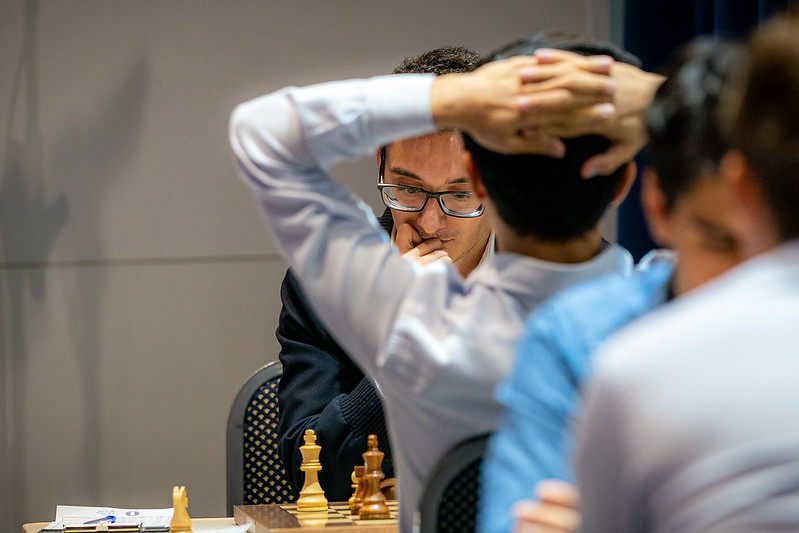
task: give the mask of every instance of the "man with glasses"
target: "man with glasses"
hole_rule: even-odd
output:
[[[350,359],[346,352],[329,334],[308,303],[296,278],[289,270],[281,288],[282,309],[276,334],[281,346],[280,359],[284,370],[279,385],[279,450],[294,490],[299,491],[305,475],[299,468],[303,460],[299,450],[306,429],[315,429],[321,448],[319,481],[330,501],[346,501],[352,493],[350,478],[354,465],[362,463],[368,434],[376,434],[385,455],[383,469],[387,479],[383,482],[387,495],[392,496],[394,470],[391,450],[380,396],[373,384]],[[458,132],[450,130],[394,142],[379,149],[377,154],[378,184],[386,210],[379,222],[404,256],[424,265],[439,259],[452,262],[463,277],[467,276],[492,249],[491,232],[480,202],[469,189],[467,171],[463,157],[463,142]],[[442,47],[406,59],[394,69],[393,74],[426,73],[440,75],[471,70],[480,58],[476,53],[462,47]]]
[[[470,189],[463,158],[463,142],[459,131],[442,131],[436,133],[394,143],[381,149],[378,156],[379,178],[378,188],[384,203],[391,210],[396,229],[393,236],[400,249],[423,264],[439,259],[452,262],[462,276],[466,276],[477,266],[488,250],[491,231],[483,212],[483,205]]]

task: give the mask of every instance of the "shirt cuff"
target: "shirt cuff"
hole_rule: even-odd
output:
[[[367,82],[369,86],[365,102],[370,121],[371,132],[378,145],[382,146],[397,140],[434,132],[438,129],[433,120],[431,109],[431,92],[435,74],[395,74],[370,78]]]

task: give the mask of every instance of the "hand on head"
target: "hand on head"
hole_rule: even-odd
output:
[[[597,104],[607,103],[611,96],[608,74],[592,72],[581,67],[590,65],[601,71],[606,61],[562,62],[558,64],[540,65],[538,59],[532,56],[521,56],[489,63],[470,73],[440,76],[434,81],[431,96],[433,118],[439,127],[463,129],[487,148],[500,153],[538,153],[562,157],[564,148],[560,139],[549,130],[552,125],[562,121],[564,116],[586,108],[595,108]]]
[[[582,169],[585,177],[601,174],[608,174],[630,159],[646,142],[644,112],[663,78],[604,56],[585,56],[560,50],[542,49],[533,56],[521,56],[489,63],[470,73],[441,76],[434,81],[431,102],[434,120],[439,126],[458,128],[467,132],[480,144],[498,153],[535,153],[562,158],[565,149],[561,139],[591,134],[603,135],[613,141],[608,151],[589,159]]]
[[[440,259],[451,263],[452,259],[443,248],[443,244],[441,240],[437,239],[431,239],[423,240],[419,233],[409,224],[405,223],[394,229],[393,239],[403,257],[412,259],[419,264],[425,265]]]
[[[632,65],[607,58],[610,62],[609,73],[609,84],[612,89],[611,106],[601,104],[579,108],[568,114],[562,114],[560,123],[555,122],[551,126],[551,134],[565,138],[591,134],[601,135],[609,139],[612,143],[608,150],[591,158],[584,163],[582,170],[583,177],[588,178],[598,175],[609,174],[628,161],[645,145],[647,139],[645,123],[645,113],[664,77],[660,75],[646,72]],[[566,62],[589,68],[587,60],[597,60],[605,56],[586,57],[567,51],[552,49],[540,49],[534,54],[542,64]]]
[[[579,492],[575,486],[564,481],[552,479],[542,481],[536,485],[537,500],[523,500],[516,503],[512,511],[515,521],[513,533],[571,533],[577,531],[581,522],[581,516],[578,509],[579,503]]]

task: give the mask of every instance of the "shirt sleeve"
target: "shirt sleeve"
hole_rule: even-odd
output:
[[[430,92],[434,75],[393,75],[368,79],[329,83],[300,88],[287,88],[240,105],[233,112],[230,124],[230,140],[240,177],[251,186],[264,218],[283,255],[288,259],[317,313],[335,338],[368,373],[375,373],[377,351],[384,343],[407,287],[414,275],[412,266],[402,259],[390,243],[389,237],[377,226],[371,209],[342,186],[333,182],[327,173],[337,162],[369,155],[381,145],[400,139],[436,131],[430,112]]]
[[[492,437],[484,460],[482,476],[481,531],[487,533],[510,531],[512,525],[511,508],[518,500],[534,498],[535,484],[544,479],[555,478],[573,481],[569,458],[574,444],[569,425],[578,400],[576,373],[564,353],[569,353],[569,339],[551,308],[543,307],[529,319],[520,340],[514,371],[497,387],[497,397],[506,409],[499,427]]]

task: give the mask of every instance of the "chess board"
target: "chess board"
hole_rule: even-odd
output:
[[[298,512],[296,504],[243,505],[234,507],[234,517],[236,524],[244,524],[250,521],[255,523],[255,533],[282,533],[302,529],[304,533],[394,533],[398,532],[397,507],[397,501],[389,501],[388,505],[391,512],[391,519],[363,520],[356,515],[351,515],[347,502],[333,502],[328,505],[327,511],[311,512]]]

